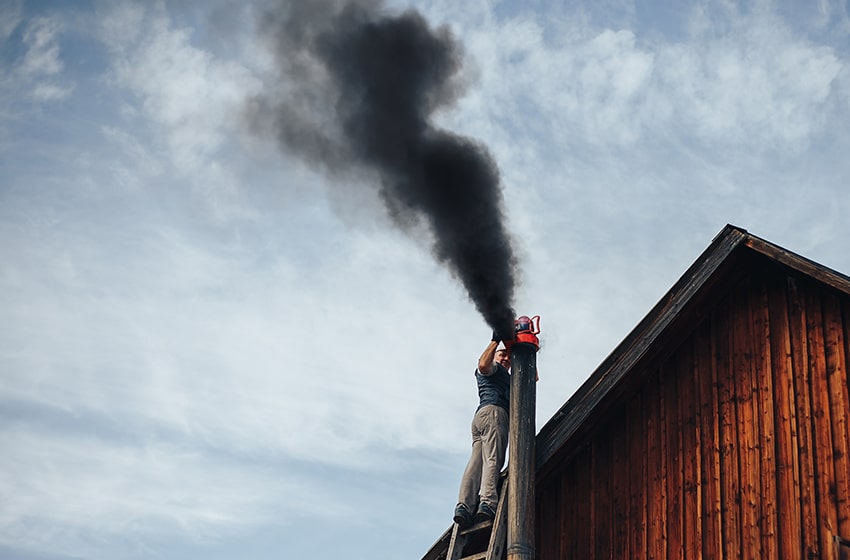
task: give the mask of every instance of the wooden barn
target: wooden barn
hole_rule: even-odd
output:
[[[732,226],[726,226],[673,287],[537,434],[534,496],[535,558],[542,559],[850,559],[850,396],[850,278]],[[426,560],[445,558],[451,527],[422,558]]]

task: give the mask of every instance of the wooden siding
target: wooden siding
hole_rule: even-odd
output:
[[[712,306],[672,350],[642,371],[630,394],[620,395],[577,446],[554,468],[548,469],[537,485],[537,541],[540,560],[621,558],[674,559],[846,559],[834,536],[850,538],[850,399],[848,393],[850,362],[850,297],[777,265],[766,265],[752,272]]]

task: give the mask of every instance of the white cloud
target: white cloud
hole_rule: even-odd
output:
[[[107,82],[130,95],[123,112],[127,119],[123,134],[147,145],[154,155],[182,185],[190,185],[195,194],[214,218],[223,222],[234,220],[254,220],[257,214],[242,201],[241,180],[235,165],[244,154],[239,143],[240,130],[239,121],[245,97],[257,87],[258,81],[244,63],[218,57],[194,44],[191,28],[174,26],[163,4],[148,6],[137,3],[121,3],[108,8],[98,28],[98,36],[105,44],[111,56]]]
[[[134,190],[138,189],[152,181],[161,180],[166,170],[165,164],[152,147],[142,142],[140,138],[125,129],[112,125],[103,125],[100,129],[102,136],[107,144],[116,152],[114,156],[102,161],[94,154],[87,154],[78,162],[85,171],[91,170],[96,173],[101,171],[101,166],[105,166],[109,171],[109,179],[111,184]]]
[[[316,500],[340,513],[346,507],[312,481],[278,464],[274,469],[257,464],[237,463],[225,456],[149,438],[145,441],[117,441],[30,426],[16,422],[6,422],[0,432],[0,441],[5,452],[0,460],[0,544],[31,552],[67,554],[71,557],[147,557],[136,550],[143,542],[176,534],[199,543],[225,539],[260,524],[285,525],[298,513],[302,515],[318,514]]]
[[[161,14],[164,7],[162,3],[155,4],[156,8],[152,8],[142,2],[125,1],[118,3],[103,5],[97,14],[97,35],[104,44],[108,51],[115,56],[125,57],[129,51],[136,47],[142,34],[146,28],[146,14],[149,9],[155,9]]]
[[[5,2],[0,7],[0,41],[5,43],[13,40],[15,30],[21,27],[21,48],[22,54],[14,58],[10,63],[0,66],[0,117],[4,121],[10,121],[21,118],[21,113],[30,109],[28,102],[50,102],[65,99],[74,91],[75,86],[65,75],[60,44],[60,38],[63,28],[60,18],[55,16],[37,17],[27,20],[23,18],[23,5],[19,2]]]
[[[38,101],[52,101],[62,99],[68,96],[74,89],[73,84],[56,82],[61,77],[64,69],[58,37],[62,29],[62,25],[57,17],[39,17],[30,21],[23,34],[23,42],[27,49],[21,62],[15,69],[15,76],[30,88],[30,95]]]
[[[132,426],[149,424],[171,433],[200,438],[220,448],[234,448],[358,468],[381,463],[370,449],[379,443],[398,449],[432,449],[451,444],[442,419],[456,415],[463,396],[452,397],[443,377],[421,374],[409,379],[397,370],[419,367],[418,343],[405,335],[443,314],[462,324],[454,307],[466,305],[461,298],[442,310],[408,299],[411,288],[394,269],[416,268],[434,274],[426,254],[411,252],[410,242],[363,233],[339,241],[342,251],[316,261],[308,273],[301,263],[276,256],[268,265],[256,267],[246,246],[231,242],[216,249],[198,247],[197,240],[175,230],[134,226],[107,241],[64,230],[61,218],[47,225],[43,239],[29,238],[26,256],[19,253],[6,281],[8,298],[2,302],[6,315],[42,331],[34,340],[26,328],[9,333],[18,350],[6,356],[6,382],[0,395],[66,410],[92,410]],[[444,276],[442,286],[415,288],[428,302],[440,300],[439,290],[460,291]],[[388,361],[375,368],[364,368],[373,358],[374,346],[388,348]],[[470,372],[477,346],[452,367]],[[394,364],[402,347],[416,357],[412,362]],[[456,357],[453,347],[436,362]],[[457,382],[473,396],[473,384]],[[72,385],[66,377],[69,370],[74,372]]]
[[[633,30],[578,26],[568,19],[541,20],[537,16],[523,15],[504,20],[485,20],[483,25],[468,30],[469,57],[480,70],[480,82],[461,104],[465,111],[480,111],[483,118],[506,123],[530,142],[546,137],[538,127],[540,118],[547,119],[546,127],[565,148],[586,141],[601,146],[630,146],[668,134],[671,127],[681,137],[694,136],[708,145],[756,149],[798,149],[821,131],[828,116],[825,100],[832,94],[847,99],[848,92],[835,83],[844,66],[833,46],[819,45],[793,33],[787,25],[771,13],[727,14],[729,21],[718,21],[720,14],[694,11],[691,39],[686,42],[667,40],[659,35],[637,36]]]
[[[175,168],[184,174],[199,173],[212,180],[223,170],[208,168],[216,165],[217,152],[235,131],[241,105],[246,95],[257,86],[257,81],[244,65],[220,59],[192,44],[192,31],[188,28],[175,28],[161,6],[144,12],[136,4],[121,4],[105,19],[101,34],[113,53],[113,77],[117,86],[127,89],[139,98],[146,115],[158,127]],[[132,33],[124,34],[125,29],[133,29]]]
[[[669,91],[666,99],[680,116],[681,123],[709,142],[720,142],[757,149],[796,149],[820,131],[827,117],[824,102],[833,91],[834,83],[843,66],[832,48],[813,44],[805,39],[794,36],[786,26],[769,16],[758,14],[735,23],[736,28],[719,36],[706,32],[696,36],[697,41],[686,45],[668,45],[661,49],[659,84]]]
[[[8,39],[23,19],[22,13],[23,9],[22,0],[7,0],[0,3],[0,40],[4,41]]]
[[[51,84],[36,84],[32,90],[32,97],[38,101],[50,101],[63,99],[72,93],[74,88],[69,86],[64,87]]]
[[[36,18],[30,22],[23,35],[23,42],[28,47],[19,71],[26,76],[34,76],[43,75],[48,76],[57,74],[63,70],[63,64],[59,56],[60,50],[57,40],[57,36],[60,30],[60,24],[57,18]]]

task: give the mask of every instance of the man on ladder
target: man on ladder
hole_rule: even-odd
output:
[[[504,463],[508,440],[510,383],[510,351],[499,347],[500,338],[494,333],[493,338],[480,356],[475,374],[478,386],[479,404],[472,421],[472,452],[461,481],[458,502],[454,514],[454,521],[462,528],[494,518],[498,501],[498,482],[500,471]]]

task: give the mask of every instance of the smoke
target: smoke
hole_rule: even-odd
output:
[[[450,106],[461,93],[462,49],[445,26],[433,30],[416,10],[391,15],[378,1],[312,0],[308,2],[280,2],[262,15],[261,30],[271,41],[280,80],[251,102],[250,115],[254,125],[269,128],[284,148],[338,178],[366,169],[377,173],[380,195],[391,217],[403,230],[424,220],[434,236],[432,253],[464,286],[474,304],[489,325],[506,336],[512,333],[516,259],[504,224],[499,169],[486,148],[474,140],[438,128],[431,122],[435,112]]]

